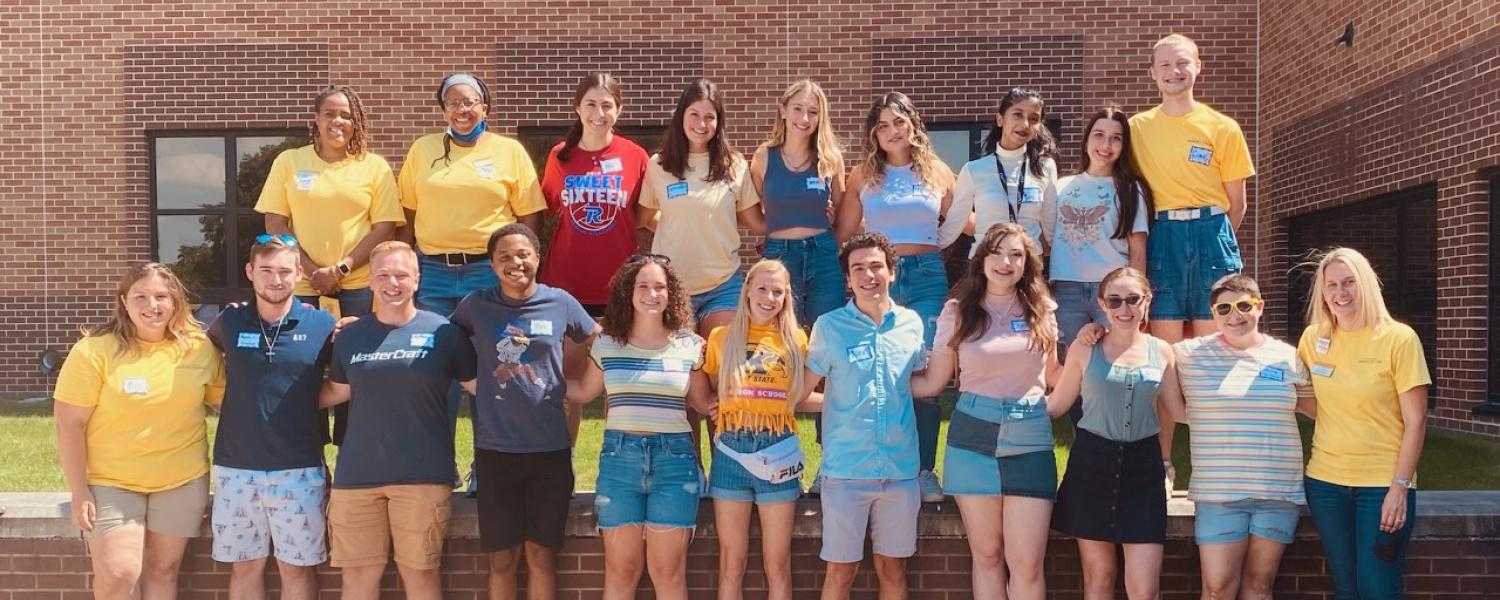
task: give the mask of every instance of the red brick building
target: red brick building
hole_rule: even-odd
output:
[[[372,119],[373,148],[398,167],[410,141],[441,126],[432,90],[444,73],[469,69],[487,79],[495,95],[490,125],[541,149],[555,141],[571,118],[568,102],[574,80],[587,70],[609,70],[627,83],[623,129],[651,145],[685,80],[707,75],[726,90],[728,135],[747,151],[768,132],[775,99],[790,80],[807,75],[825,84],[842,139],[857,152],[864,110],[874,93],[896,88],[915,98],[947,160],[968,159],[1003,89],[1024,84],[1047,96],[1049,124],[1060,137],[1066,171],[1076,159],[1082,117],[1106,101],[1146,109],[1156,96],[1145,71],[1151,42],[1173,30],[1198,39],[1206,62],[1198,97],[1240,121],[1251,142],[1262,175],[1252,180],[1252,211],[1241,234],[1249,270],[1266,281],[1274,301],[1272,332],[1288,337],[1307,285],[1286,276],[1296,254],[1321,243],[1346,243],[1367,250],[1387,281],[1393,309],[1425,335],[1434,364],[1437,425],[1500,435],[1498,422],[1472,410],[1500,400],[1500,351],[1487,314],[1499,314],[1488,232],[1495,229],[1500,96],[1500,19],[1489,0],[1410,2],[1181,2],[1168,6],[1137,0],[1016,5],[973,2],[492,2],[436,3],[403,2],[113,3],[71,1],[0,4],[0,198],[8,216],[0,231],[0,393],[44,392],[52,383],[34,366],[41,351],[69,347],[80,326],[102,318],[124,263],[153,258],[176,264],[210,305],[248,293],[234,272],[261,220],[251,211],[263,171],[278,145],[301,143],[316,89],[331,80],[357,88]],[[1352,48],[1333,45],[1349,21],[1357,31]]]

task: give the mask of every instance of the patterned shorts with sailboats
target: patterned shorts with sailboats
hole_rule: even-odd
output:
[[[323,466],[271,471],[235,469],[216,465],[212,469],[212,480],[215,487],[212,512],[213,558],[221,562],[236,562],[267,557],[274,545],[276,560],[295,566],[313,566],[325,562],[328,557],[326,538],[327,525],[325,511],[329,493],[326,470]]]

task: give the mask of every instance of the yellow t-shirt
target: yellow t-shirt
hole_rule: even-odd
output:
[[[482,254],[486,252],[489,235],[501,226],[517,221],[517,217],[546,210],[535,169],[523,146],[516,140],[496,134],[485,133],[472,148],[450,143],[447,162],[442,159],[445,132],[423,136],[413,144],[403,163],[398,182],[401,205],[416,214],[414,227],[418,248],[425,254],[453,253]]]
[[[787,350],[784,345],[778,328],[774,326],[756,326],[752,324],[747,331],[745,352],[747,357],[741,369],[740,387],[732,397],[726,397],[724,389],[720,391],[717,427],[720,431],[768,429],[776,432],[795,431],[794,412],[788,402],[788,394],[792,381]],[[729,326],[713,328],[708,339],[704,362],[704,372],[717,384]],[[799,329],[796,333],[797,351],[806,357],[808,340],[805,333]]]
[[[1317,416],[1310,461],[1305,472],[1308,477],[1339,485],[1354,487],[1386,487],[1391,484],[1404,429],[1397,394],[1432,383],[1418,335],[1406,324],[1393,323],[1352,332],[1335,329],[1330,338],[1320,338],[1312,327],[1305,330],[1298,344],[1298,357],[1307,365],[1317,404]]]
[[[395,181],[391,168],[384,158],[367,151],[363,156],[329,163],[318,156],[313,145],[281,152],[275,159],[255,208],[258,213],[287,216],[294,236],[313,262],[320,266],[331,265],[348,256],[371,230],[374,223],[393,222],[400,226],[406,222],[397,199]],[[361,265],[341,280],[341,288],[358,289],[370,286],[369,265]],[[317,295],[315,291],[305,279],[296,286],[295,293],[299,295]]]
[[[94,409],[86,425],[87,467],[88,483],[147,493],[176,488],[207,473],[209,468],[204,405],[220,405],[224,391],[224,371],[221,355],[205,334],[198,332],[189,337],[188,351],[180,352],[173,340],[144,344],[135,356],[116,354],[120,344],[111,336],[87,336],[75,344],[63,363],[54,392],[55,401]]]
[[[1155,208],[1160,211],[1209,206],[1218,206],[1227,212],[1230,206],[1223,182],[1245,179],[1256,174],[1244,135],[1238,123],[1201,102],[1188,115],[1176,117],[1165,114],[1159,106],[1130,118],[1131,149],[1135,156],[1135,162],[1152,191]]]
[[[748,165],[741,155],[735,155],[727,181],[704,182],[709,170],[709,153],[689,154],[688,165],[682,180],[662,169],[659,155],[651,156],[638,201],[641,206],[660,210],[661,216],[652,245],[652,252],[670,257],[687,293],[697,294],[709,291],[728,280],[740,268],[739,252],[740,238],[737,225],[737,213],[758,203],[760,199],[748,176]]]

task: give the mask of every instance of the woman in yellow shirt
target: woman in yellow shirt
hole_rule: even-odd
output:
[[[74,345],[63,364],[54,393],[59,460],[71,496],[70,513],[73,523],[88,536],[95,598],[130,598],[138,583],[141,594],[149,598],[175,593],[178,569],[189,539],[198,535],[208,504],[208,462],[204,405],[218,406],[223,396],[222,357],[190,313],[183,284],[169,268],[156,262],[130,268],[119,286],[111,317]]]
[[[448,128],[444,131],[420,137],[407,152],[398,180],[399,197],[408,224],[398,232],[399,238],[418,248],[421,283],[416,297],[419,307],[447,317],[467,294],[475,290],[496,288],[500,285],[488,259],[487,244],[490,234],[501,226],[519,221],[540,235],[541,218],[546,207],[534,166],[520,142],[488,131],[485,120],[491,99],[487,86],[475,76],[458,72],[445,78],[434,94]]]
[[[1306,497],[1324,548],[1337,599],[1399,598],[1402,590],[1402,565],[1415,514],[1415,472],[1424,441],[1428,386],[1431,381],[1420,340],[1410,327],[1393,319],[1384,304],[1377,275],[1366,258],[1354,249],[1336,248],[1325,255],[1317,266],[1305,330],[1298,346],[1298,356],[1308,367],[1316,400],[1316,426],[1305,482]]]

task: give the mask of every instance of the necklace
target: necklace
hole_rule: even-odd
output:
[[[814,153],[809,152],[808,155],[799,160],[794,165],[791,161],[791,157],[783,150],[782,155],[784,166],[790,171],[794,173],[798,173],[807,169],[815,159]]]
[[[274,334],[268,335],[266,329],[265,322],[257,317],[257,321],[263,338],[267,345],[266,356],[268,363],[274,363],[274,358],[276,353],[275,344],[278,339],[286,320],[287,316],[283,315],[276,323],[274,329]]]

